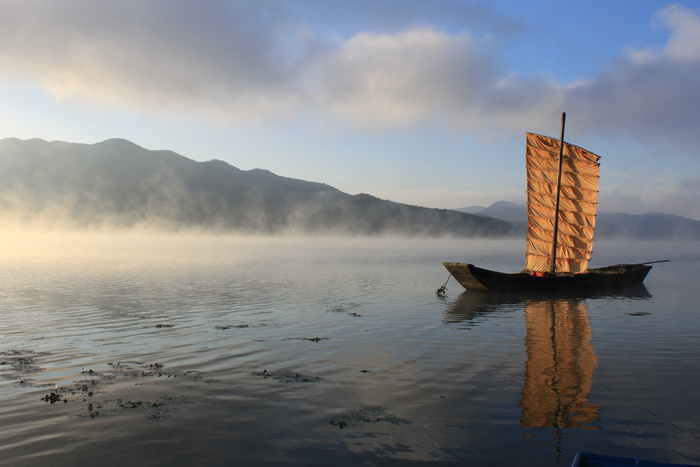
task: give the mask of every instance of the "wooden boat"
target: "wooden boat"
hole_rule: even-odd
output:
[[[450,271],[452,276],[467,290],[473,290],[514,293],[552,291],[583,291],[629,287],[641,284],[651,268],[650,263],[628,264],[622,264],[587,270],[585,273],[546,273],[540,275],[529,272],[511,273],[504,273],[481,268],[467,263],[443,262],[444,266]]]
[[[526,154],[528,225],[525,268],[520,273],[505,273],[488,270],[467,263],[449,262],[442,263],[452,275],[466,290],[524,293],[522,292],[557,290],[569,291],[624,287],[641,284],[656,261],[633,264],[621,264],[588,270],[588,262],[591,256],[596,219],[600,157],[584,149],[565,142],[564,133],[566,114],[562,113],[560,140],[533,133],[526,133]],[[439,295],[445,291],[444,286],[437,290]]]

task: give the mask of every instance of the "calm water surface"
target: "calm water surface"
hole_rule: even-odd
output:
[[[576,451],[585,451],[700,465],[700,244],[598,242],[593,266],[670,258],[671,262],[654,266],[643,290],[621,296],[545,299],[468,294],[451,279],[445,299],[433,293],[449,276],[440,263],[446,260],[470,261],[486,267],[515,272],[524,264],[522,241],[261,239],[217,237],[54,236],[18,235],[5,237],[0,300],[0,457],[3,465],[313,465],[570,465]]]

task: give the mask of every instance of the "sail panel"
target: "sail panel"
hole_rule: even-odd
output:
[[[527,245],[527,249],[530,253],[527,258],[529,260],[531,256],[537,256],[549,258],[551,254],[551,241],[542,241],[541,239],[533,238],[528,238],[526,245]],[[526,269],[531,270],[535,270],[537,269],[532,269],[526,265]]]
[[[532,177],[528,182],[527,187],[527,191],[539,194],[545,196],[552,196],[552,203],[555,203],[556,191],[556,185],[536,180]],[[597,198],[597,191],[586,192],[584,188],[569,186],[562,186],[561,189],[566,198],[579,199],[590,199]]]
[[[595,217],[597,205],[595,202],[590,202],[579,199],[566,197],[566,193],[562,193],[560,201],[560,211],[575,213],[580,213],[584,215],[589,215]],[[532,192],[528,192],[528,200],[532,205],[555,209],[556,207],[556,199],[557,198]]]
[[[566,235],[557,235],[559,244],[557,246],[557,256],[562,258],[586,260],[591,258],[591,251],[584,239],[576,236]],[[540,256],[542,255],[551,256],[551,232],[546,231],[539,229],[533,229],[528,231],[529,238],[527,244],[532,253]],[[560,246],[561,243],[568,243],[572,246]]]
[[[563,167],[564,172],[575,174],[582,176],[598,176],[594,167],[592,167],[588,161],[572,160],[564,160]],[[558,161],[555,171],[551,165],[551,159],[548,153],[546,155],[540,151],[530,151],[526,166],[536,169],[545,170],[551,170],[558,173]],[[555,153],[558,159],[558,149]],[[565,153],[565,157],[572,157]]]
[[[575,173],[576,167],[568,167],[565,164],[562,169],[562,186],[577,187],[593,191],[597,191],[598,181],[598,175],[590,174]],[[528,180],[544,182],[556,186],[558,175],[558,165],[555,167],[544,168],[538,165],[526,166]],[[549,161],[551,165],[553,161]]]
[[[527,256],[526,269],[528,271],[545,271],[549,270],[551,263],[550,255],[533,255],[535,254]],[[581,268],[582,260],[579,258],[560,258],[557,259],[556,266],[558,271],[566,270],[571,273],[581,273],[586,271],[586,269]]]
[[[560,211],[560,218],[566,220],[558,226],[562,229],[562,224],[570,225],[578,229],[591,229],[584,235],[592,237],[596,222],[596,217],[577,212],[567,211]],[[543,226],[553,232],[554,228],[554,215],[555,211],[554,207],[532,204],[528,206],[528,218],[532,220],[530,224],[534,223],[539,226]]]
[[[572,273],[584,273],[587,269],[587,265],[585,269],[581,267],[582,261],[577,259],[564,259],[558,258],[556,261],[556,271],[566,271]],[[587,261],[584,262],[587,263]]]
[[[531,271],[547,271],[550,267],[550,255],[540,256],[532,255],[527,257],[526,270]],[[581,269],[581,260],[577,259],[565,259],[559,258],[556,262],[556,267],[557,271],[561,271],[566,270],[571,273],[580,273],[585,272],[585,269]]]
[[[593,235],[593,229],[566,223],[560,223],[559,228],[559,234],[574,237],[586,238]],[[538,236],[537,238],[551,242],[553,230],[553,222],[541,219],[537,227],[530,226],[528,230],[528,235]],[[580,243],[576,246],[587,250],[589,244],[585,243],[582,247]],[[579,240],[569,240],[573,243]]]
[[[532,254],[527,256],[526,267],[524,268],[528,271],[545,271],[549,269],[550,263],[550,255],[536,255]]]
[[[548,232],[550,242],[554,229],[554,224],[552,216],[547,216],[537,217],[530,215],[528,226],[528,230],[543,230]],[[547,211],[554,212],[554,209],[547,209]]]
[[[528,132],[526,134],[528,150],[534,152],[544,154],[556,154],[558,158],[559,150],[559,140],[554,138]],[[581,161],[597,164],[600,157],[584,149],[571,144],[565,143],[564,151],[564,155],[566,159]]]
[[[599,169],[598,156],[582,148],[564,142],[559,211],[556,260],[556,272],[585,272],[591,254],[596,217]],[[551,267],[551,258],[554,229],[554,220],[559,169],[559,140],[532,133],[527,133],[526,160],[528,207],[528,235],[526,251],[526,271],[549,271]]]

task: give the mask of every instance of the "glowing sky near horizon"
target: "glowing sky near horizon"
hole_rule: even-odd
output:
[[[670,212],[700,220],[700,4],[694,1],[620,0],[504,0],[482,1],[452,0],[299,0],[243,1],[147,0],[143,1],[7,0],[0,3],[0,137],[37,138],[93,144],[111,138],[124,138],[149,149],[169,149],[194,160],[222,159],[241,169],[264,168],[284,176],[326,183],[350,194],[366,193],[399,202],[430,207],[455,208],[503,200],[525,200],[524,134],[527,130],[558,137],[560,112],[567,111],[567,140],[602,156],[600,210],[611,212]]]

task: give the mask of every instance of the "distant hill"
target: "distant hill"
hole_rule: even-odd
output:
[[[457,211],[462,212],[473,214],[478,214],[484,211],[486,208],[485,206],[475,205],[471,206],[470,206],[462,208],[456,209]]]
[[[700,239],[700,222],[680,216],[661,213],[654,213],[634,215],[619,213],[600,213],[598,216],[596,234],[600,237],[605,238],[614,237],[618,238],[629,237],[654,240],[665,239]]]
[[[512,222],[527,222],[527,209],[525,204],[507,201],[497,201],[488,207],[484,207],[480,209],[476,206],[458,209],[459,211],[482,215],[500,219]]]
[[[368,194],[350,195],[325,184],[283,177],[263,169],[241,170],[221,160],[197,162],[167,150],[148,150],[126,140],[112,139],[93,145],[9,138],[0,140],[0,219],[7,223],[87,229],[104,228],[145,228],[171,231],[194,229],[218,232],[376,235],[480,237],[486,238],[525,237],[526,206],[522,203],[499,201],[488,207],[474,206],[460,210],[434,209],[408,205],[380,199]],[[700,222],[668,214],[650,214],[638,215],[599,213],[597,237],[622,237],[644,239],[684,238],[700,240]]]
[[[678,239],[700,239],[700,221],[670,214],[658,213],[640,214],[636,215],[619,213],[608,213],[600,212],[597,217],[596,238],[628,238],[657,240],[669,238]],[[513,222],[527,222],[527,208],[525,204],[507,201],[498,201],[480,211],[473,211],[473,213]]]
[[[9,221],[42,226],[54,226],[89,229],[96,228],[153,228],[169,230],[202,229],[224,232],[260,233],[268,234],[289,233],[373,235],[391,234],[417,236],[500,237],[522,235],[522,227],[503,220],[442,209],[433,209],[407,205],[379,199],[367,194],[350,195],[325,184],[282,177],[261,169],[243,171],[222,161],[196,162],[170,151],[150,151],[126,140],[112,139],[92,145],[45,141],[40,139],[22,140],[12,138],[0,140],[0,217]]]

